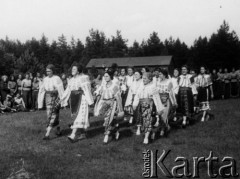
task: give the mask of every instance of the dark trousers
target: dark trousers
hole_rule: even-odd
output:
[[[28,91],[24,90],[22,91],[22,95],[26,108],[26,109],[30,109],[31,107],[31,96],[32,98],[31,94],[31,90]]]
[[[38,107],[38,93],[39,91],[38,90],[34,90],[33,92],[32,90],[32,109],[37,109]]]

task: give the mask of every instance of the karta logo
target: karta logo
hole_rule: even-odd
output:
[[[147,150],[143,152],[143,158],[144,164],[142,176],[145,178],[158,178],[158,171],[160,171],[162,175],[167,177],[170,178],[178,178],[187,177],[198,178],[200,177],[199,170],[199,163],[204,162],[207,164],[207,175],[211,178],[215,178],[219,176],[223,178],[236,177],[240,176],[238,175],[236,166],[237,166],[236,162],[232,157],[228,156],[222,158],[222,160],[219,160],[219,158],[213,156],[213,152],[211,150],[209,155],[207,158],[203,157],[194,157],[191,159],[192,167],[191,166],[192,170],[190,173],[190,160],[185,157],[181,156],[176,158],[173,162],[173,164],[176,164],[171,168],[167,168],[164,162],[166,158],[170,155],[171,150],[166,150],[168,151],[163,150],[162,154],[158,157],[158,151],[157,149],[154,153],[152,150]],[[212,170],[217,167],[215,166],[220,166],[217,172]],[[221,161],[220,163],[218,162]]]

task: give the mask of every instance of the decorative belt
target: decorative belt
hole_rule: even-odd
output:
[[[142,98],[138,101],[141,102],[145,102],[149,103],[153,101],[153,99],[149,98]]]
[[[24,91],[30,91],[31,89],[32,88],[24,87],[21,89]]]
[[[111,100],[115,100],[115,98],[103,99],[105,98],[101,99],[105,101]]]
[[[179,87],[180,90],[191,90],[191,87]]]
[[[58,94],[58,91],[54,90],[56,91],[46,91],[46,94]]]
[[[81,89],[79,90],[72,90],[71,93],[78,94],[83,94],[83,90]]]

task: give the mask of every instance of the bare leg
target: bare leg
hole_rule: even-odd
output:
[[[131,116],[129,122],[129,124],[132,124],[133,122],[133,116]]]

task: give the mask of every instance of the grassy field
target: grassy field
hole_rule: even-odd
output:
[[[143,167],[142,152],[146,149],[159,150],[160,154],[164,150],[170,149],[171,152],[165,163],[169,167],[176,165],[174,162],[176,156],[183,156],[191,159],[195,156],[203,156],[208,157],[210,151],[221,160],[225,156],[232,156],[237,162],[237,171],[240,172],[240,139],[240,99],[234,99],[236,100],[212,101],[212,112],[215,116],[215,119],[204,123],[197,123],[184,129],[176,129],[171,131],[167,138],[161,138],[147,146],[142,145],[142,137],[138,137],[134,135],[129,127],[123,127],[120,132],[120,140],[111,142],[107,145],[102,145],[103,135],[102,119],[91,118],[92,127],[88,132],[88,139],[71,144],[66,137],[69,133],[68,125],[71,121],[69,111],[62,109],[60,117],[62,121],[63,136],[58,138],[52,133],[52,140],[43,142],[42,137],[44,136],[46,123],[46,115],[44,111],[29,113],[19,113],[0,115],[0,179],[11,178],[18,172],[24,173],[26,178],[61,179],[77,179],[108,178],[115,179],[122,178],[126,179],[131,178],[138,179],[142,178],[142,171]],[[201,178],[207,178],[206,173],[207,164],[200,164],[200,174]],[[159,178],[165,178],[159,170]]]

